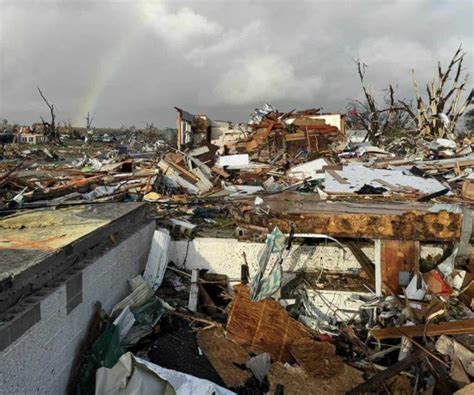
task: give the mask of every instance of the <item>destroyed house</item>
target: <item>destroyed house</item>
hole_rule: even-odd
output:
[[[226,145],[232,144],[239,140],[248,136],[251,129],[247,124],[241,123],[235,123],[227,121],[219,121],[211,120],[207,115],[194,115],[176,107],[177,113],[177,144],[178,148],[183,147],[189,147],[187,148],[197,147],[204,144],[209,143],[222,147]]]
[[[210,121],[208,117],[204,115],[194,115],[176,107],[177,113],[177,146],[179,150],[182,147],[191,147],[195,145],[197,146],[201,143],[210,141]]]
[[[266,151],[267,158],[271,158],[281,153],[287,153],[294,156],[302,151],[312,154],[323,154],[332,151],[336,152],[341,151],[345,141],[345,122],[343,114],[320,114],[318,110],[307,110],[294,113],[294,111],[284,114],[269,114],[259,122],[251,125],[254,131],[249,138],[236,144],[237,150],[249,152]]]
[[[182,147],[191,148],[207,143],[211,143],[220,147],[235,148],[239,151],[248,152],[265,149],[270,156],[286,150],[290,153],[295,154],[302,149],[310,153],[317,153],[326,152],[332,149],[338,149],[345,140],[345,120],[343,114],[320,114],[320,110],[292,111],[284,114],[275,112],[268,114],[257,123],[235,123],[227,121],[214,121],[205,115],[194,115],[176,107],[177,113],[177,140],[178,148]]]

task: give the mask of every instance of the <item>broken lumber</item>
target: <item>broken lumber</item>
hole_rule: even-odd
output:
[[[377,374],[365,382],[357,386],[351,390],[346,393],[347,395],[362,394],[369,393],[378,388],[382,386],[386,381],[395,376],[402,371],[408,368],[412,365],[424,359],[427,355],[423,350],[419,349],[414,352],[405,358],[389,367],[385,370]]]
[[[188,309],[193,312],[197,312],[198,298],[199,288],[198,284],[199,278],[199,270],[195,269],[193,271],[192,269],[191,280],[191,285],[188,304]]]
[[[370,331],[371,335],[379,340],[390,338],[400,338],[404,336],[411,337],[431,336],[452,335],[474,333],[474,319],[468,320],[454,321],[437,324],[420,325],[397,327],[391,327],[379,329],[374,329]]]
[[[348,247],[357,260],[360,265],[371,281],[375,284],[375,268],[374,264],[362,250],[354,241],[350,241],[345,243]]]

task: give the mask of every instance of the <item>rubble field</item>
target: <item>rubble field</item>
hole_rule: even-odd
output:
[[[474,221],[474,137],[421,139],[414,144],[372,145],[347,130],[343,114],[324,114],[318,109],[281,112],[268,104],[252,113],[248,124],[215,121],[177,108],[177,141],[160,145],[134,134],[123,134],[114,142],[54,141],[29,147],[15,143],[5,145],[0,163],[0,247],[4,250],[17,248],[22,237],[9,238],[14,229],[42,244],[47,213],[53,210],[71,216],[71,209],[148,201],[147,218],[157,222],[145,270],[129,280],[129,293],[108,312],[99,303],[71,372],[68,392],[78,394],[131,393],[175,394],[463,394],[474,393]],[[0,282],[2,293],[9,277],[5,275]],[[58,223],[59,239],[64,225]]]

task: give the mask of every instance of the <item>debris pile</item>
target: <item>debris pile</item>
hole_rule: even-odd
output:
[[[348,140],[342,114],[323,114],[317,109],[282,113],[268,104],[253,113],[247,125],[227,124],[178,109],[177,148],[161,146],[155,150],[132,135],[128,147],[110,146],[109,152],[71,156],[62,149],[32,149],[0,164],[0,196],[3,214],[40,207],[142,201],[150,202],[157,225],[145,271],[129,281],[130,294],[109,311],[97,310],[71,376],[70,390],[77,393],[141,392],[144,386],[158,393],[287,393],[451,393],[469,390],[474,374],[474,265],[473,252],[474,166],[473,139],[418,141],[416,151],[400,158],[396,144],[386,148]],[[191,238],[204,235],[223,236],[264,243],[257,257],[229,258],[228,266],[242,269],[238,279],[219,267],[186,269]],[[351,255],[359,264],[349,270],[330,270],[323,262],[314,269],[306,265],[305,251],[329,245],[341,252],[342,263]],[[170,245],[186,238],[183,264],[170,262]],[[361,246],[374,245],[372,257]],[[421,254],[424,246],[436,252]]]
[[[225,203],[249,195],[261,196],[256,201],[261,213],[266,210],[265,198],[282,192],[313,193],[316,200],[366,200],[370,198],[410,201],[430,201],[436,198],[448,203],[472,201],[474,155],[472,151],[473,139],[466,138],[455,141],[447,139],[418,143],[424,149],[411,156],[399,157],[379,147],[347,141],[343,114],[323,114],[317,109],[282,113],[268,104],[253,113],[243,132],[235,137],[235,125],[225,127],[204,116],[194,116],[181,110],[178,118],[185,126],[188,118],[191,126],[182,129],[188,143],[178,144],[179,149],[158,147],[152,148],[135,134],[131,135],[127,146],[108,146],[108,152],[92,151],[82,155],[70,148],[33,148],[25,150],[10,149],[10,160],[2,163],[0,179],[1,204],[7,208],[68,203],[143,200],[157,203],[221,201]]]
[[[474,374],[474,315],[472,311],[474,296],[474,260],[466,266],[459,246],[438,262],[405,262],[405,271],[387,274],[388,270],[396,271],[401,266],[395,261],[385,262],[386,254],[381,256],[382,274],[373,275],[379,271],[356,243],[336,244],[344,254],[349,248],[359,260],[367,260],[362,270],[351,274],[326,270],[286,270],[289,255],[299,248],[297,238],[331,239],[324,235],[284,234],[274,227],[252,266],[258,268],[250,278],[247,257],[240,262],[242,276],[237,279],[205,269],[188,270],[169,261],[170,233],[163,228],[155,232],[145,272],[130,280],[130,294],[113,307],[109,316],[98,307],[90,335],[77,359],[77,375],[71,377],[71,386],[82,393],[93,387],[97,393],[113,389],[132,390],[146,384],[162,393],[167,385],[179,393],[192,387],[199,394],[208,389],[218,393],[254,393],[316,394],[367,393],[453,393],[470,385]],[[390,246],[382,245],[382,251]]]

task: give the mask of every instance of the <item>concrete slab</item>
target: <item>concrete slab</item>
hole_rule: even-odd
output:
[[[113,239],[110,235],[117,235],[130,230],[146,221],[148,207],[146,203],[107,203],[91,205],[77,206],[55,210],[51,209],[24,212],[0,219],[0,313],[13,304],[22,296],[40,288],[46,283],[58,277],[63,272],[89,257],[93,256],[95,252],[107,245],[113,244]]]

